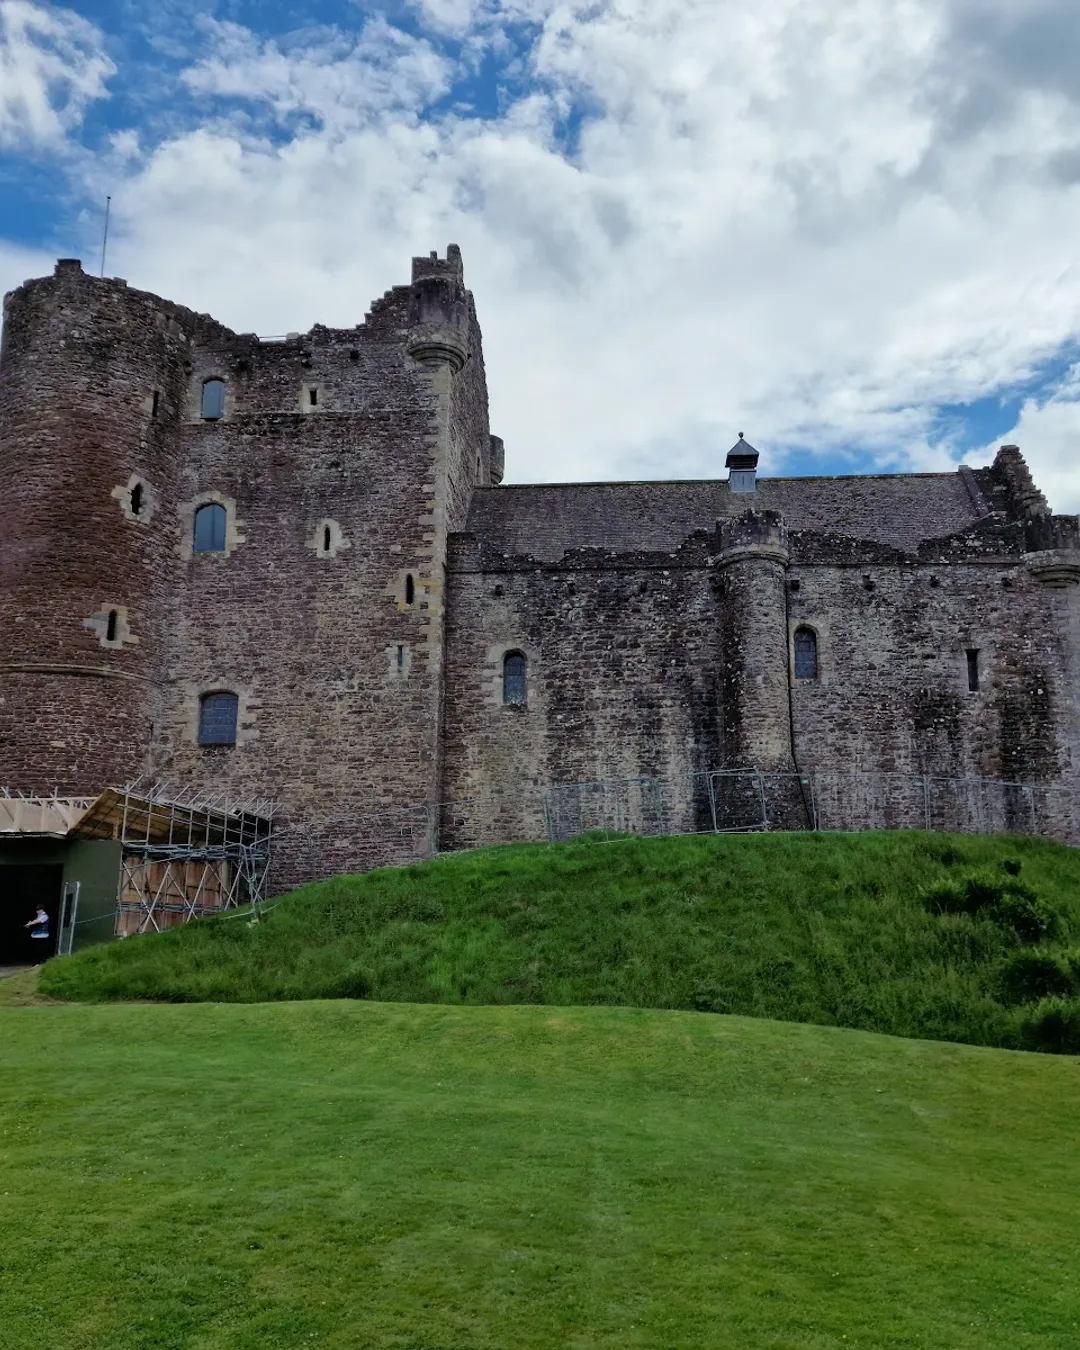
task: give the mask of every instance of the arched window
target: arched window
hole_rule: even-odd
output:
[[[193,552],[200,553],[225,552],[226,544],[227,514],[225,507],[218,503],[207,503],[197,509],[194,516]]]
[[[223,417],[225,402],[225,382],[218,378],[212,378],[205,381],[202,386],[201,415],[204,420],[218,420]]]
[[[238,713],[238,696],[234,693],[221,691],[201,696],[198,735],[198,744],[203,745],[234,745],[236,740]]]
[[[511,652],[504,657],[503,668],[503,704],[525,705],[527,701],[527,658],[520,652]]]
[[[816,632],[808,627],[798,627],[794,635],[794,671],[796,679],[813,680],[818,679],[818,645]]]

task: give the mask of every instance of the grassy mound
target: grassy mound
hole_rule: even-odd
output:
[[[1011,1047],[1080,1050],[1080,954],[1069,946],[1080,936],[1080,852],[1040,840],[891,832],[583,841],[561,846],[514,846],[446,856],[424,865],[341,878],[305,887],[281,902],[256,926],[232,915],[91,950],[45,966],[39,991],[54,998],[240,1001],[348,997],[393,1001],[488,1004],[618,1005],[733,1013]]]
[[[1075,1061],[754,1020],[621,1009],[472,1008],[313,1002],[289,1005],[45,1007],[0,1010],[0,1348],[60,1350],[486,1350],[733,1350],[884,1350],[1072,1350],[1080,1341],[1080,1155],[1075,1147],[1077,1071]]]

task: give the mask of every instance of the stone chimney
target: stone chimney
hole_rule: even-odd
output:
[[[729,473],[728,483],[730,492],[742,494],[754,494],[756,489],[756,475],[759,452],[746,441],[740,431],[738,441],[727,454],[726,463]]]

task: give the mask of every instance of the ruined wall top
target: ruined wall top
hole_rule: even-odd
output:
[[[991,469],[1005,487],[1008,493],[1010,513],[1023,520],[1051,514],[1050,507],[1043,493],[1035,484],[1027,464],[1018,445],[1008,444],[1000,447]]]

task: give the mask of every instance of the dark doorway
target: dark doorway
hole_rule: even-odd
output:
[[[37,964],[56,954],[60,912],[63,869],[62,865],[0,865],[0,966],[19,966]],[[33,918],[39,903],[49,915],[49,936],[45,939],[34,939],[25,925]]]

